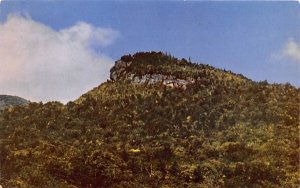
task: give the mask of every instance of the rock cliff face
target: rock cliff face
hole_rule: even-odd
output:
[[[110,78],[112,81],[116,81],[125,76],[126,76],[127,72],[126,72],[128,67],[133,63],[131,62],[126,62],[122,60],[119,60],[115,62],[115,64],[110,71]]]
[[[188,77],[185,79],[177,78],[177,77],[173,75],[155,74],[157,73],[150,74],[138,75],[134,74],[129,71],[132,64],[132,61],[128,62],[121,60],[117,60],[119,61],[116,61],[114,66],[111,70],[110,79],[113,81],[117,81],[121,79],[124,80],[132,82],[130,83],[143,84],[153,84],[160,83],[167,86],[172,87],[180,87],[184,89],[186,89],[187,84],[191,84],[195,83],[195,79],[190,77]]]
[[[145,84],[143,83],[150,84],[161,83],[161,84],[172,87],[181,87],[186,88],[187,85],[190,84],[194,83],[196,81],[192,78],[188,78],[187,80],[183,79],[179,79],[174,76],[170,75],[154,74],[148,74],[141,76],[136,76],[133,74],[132,73],[129,77],[130,80],[132,80],[132,83],[138,83]]]
[[[155,84],[160,83],[163,85],[171,87],[179,87],[185,89],[190,85],[197,84],[204,88],[210,85],[215,86],[219,84],[228,86],[229,87],[236,87],[236,85],[242,85],[249,84],[250,80],[242,75],[233,73],[229,71],[218,69],[211,66],[199,63],[199,64],[192,63],[183,58],[179,59],[175,58],[170,55],[159,52],[140,52],[133,55],[127,55],[123,56],[118,60],[115,63],[110,72],[110,79],[115,82],[118,81],[124,81],[136,84]]]

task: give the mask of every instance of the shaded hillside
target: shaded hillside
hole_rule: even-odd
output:
[[[256,83],[240,75],[201,64],[193,64],[184,59],[179,60],[169,55],[151,52],[153,53],[138,53],[132,56],[123,56],[111,70],[111,80],[98,86],[75,101],[64,105],[58,102],[43,103],[31,103],[27,106],[4,111],[0,118],[1,148],[0,158],[1,166],[1,176],[0,183],[6,187],[164,187],[297,187],[299,183],[299,101],[300,91],[289,84],[270,84],[263,82]]]
[[[23,105],[25,105],[29,103],[30,102],[22,98],[15,96],[4,95],[0,95],[0,110],[3,110],[4,108],[16,106]]]

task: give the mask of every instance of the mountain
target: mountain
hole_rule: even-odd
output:
[[[25,105],[29,103],[30,102],[22,98],[16,96],[4,95],[0,95],[0,110],[3,110],[4,108],[16,106],[21,105]]]
[[[255,82],[241,75],[202,64],[196,64],[184,59],[178,59],[170,55],[159,52],[140,52],[133,55],[126,55],[116,62],[111,71],[111,79],[86,93],[76,100],[65,105],[59,102],[35,103],[6,110],[0,116],[1,151],[0,155],[1,173],[0,184],[6,187],[297,187],[299,183],[299,104],[300,90],[289,84],[269,84],[265,81]]]

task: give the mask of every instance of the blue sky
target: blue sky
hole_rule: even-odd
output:
[[[107,45],[92,45],[93,53],[99,53],[104,59],[117,60],[121,55],[143,51],[159,51],[168,52],[179,58],[191,58],[193,62],[209,64],[219,68],[224,68],[244,75],[255,81],[266,80],[271,83],[284,83],[289,82],[298,87],[300,86],[300,4],[296,2],[232,2],[148,1],[141,2],[135,1],[42,1],[5,1],[0,4],[0,22],[4,25],[7,21],[8,15],[20,15],[34,22],[50,28],[54,31],[60,31],[73,26],[80,22],[88,24],[94,28],[110,30],[115,33]],[[68,100],[67,97],[61,100]]]

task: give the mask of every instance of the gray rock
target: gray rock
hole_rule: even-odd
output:
[[[115,62],[115,64],[110,71],[110,79],[114,81],[118,80],[119,79],[126,74],[126,69],[133,63],[131,62],[125,62],[121,60],[119,60]]]
[[[110,73],[111,71],[110,77],[112,81],[116,81],[123,78],[124,80],[128,80],[133,83],[140,84],[152,84],[161,83],[164,85],[171,87],[181,87],[185,89],[186,89],[187,85],[190,84],[195,83],[196,80],[193,78],[179,79],[172,75],[154,74],[147,74],[140,76],[134,75],[133,73],[127,72],[128,68],[132,63],[133,62],[125,62],[121,60],[117,60],[119,61],[116,61],[114,66],[111,70]]]

